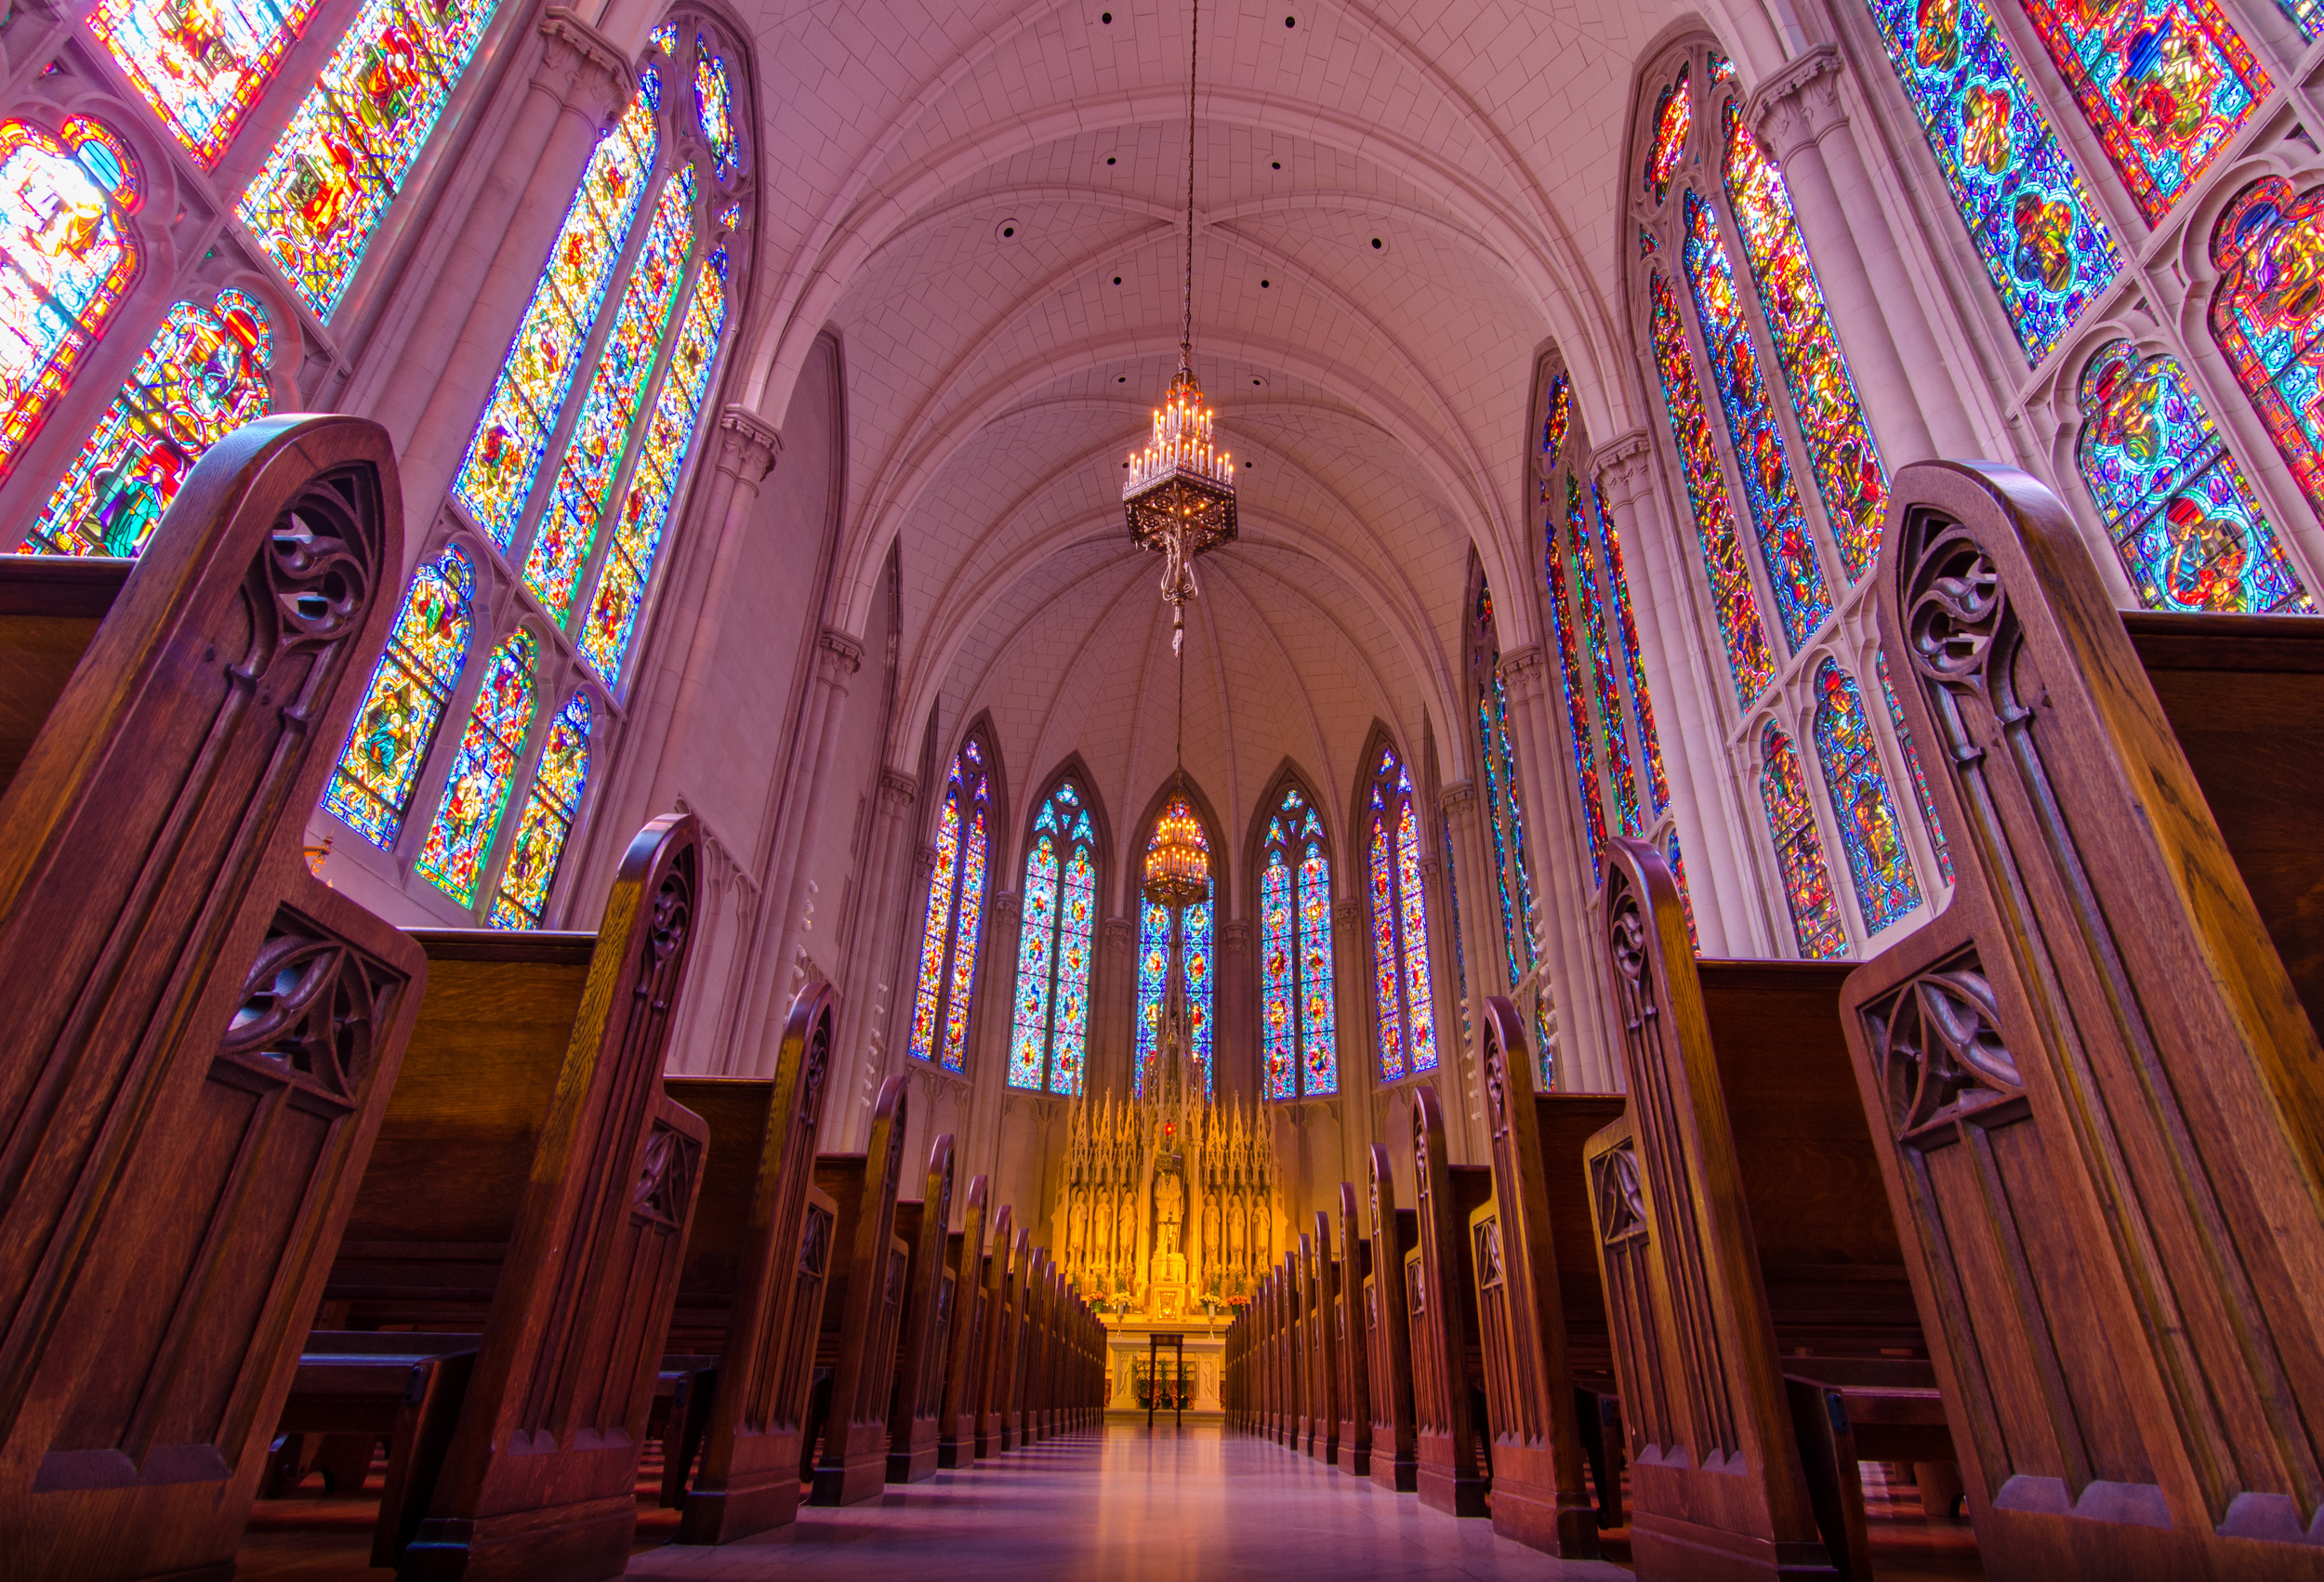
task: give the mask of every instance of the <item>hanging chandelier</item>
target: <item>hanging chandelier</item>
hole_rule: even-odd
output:
[[[1177,663],[1177,731],[1172,796],[1166,803],[1144,858],[1142,891],[1148,902],[1177,912],[1208,899],[1209,864],[1201,827],[1186,794],[1182,764],[1184,684],[1183,679],[1182,627],[1174,628],[1173,643]]]
[[[1195,73],[1198,60],[1199,5],[1194,5],[1189,73],[1185,258],[1180,365],[1153,417],[1152,439],[1145,449],[1131,455],[1122,496],[1131,542],[1165,556],[1162,593],[1173,609],[1175,652],[1182,642],[1182,604],[1197,593],[1192,564],[1201,553],[1236,537],[1236,507],[1232,457],[1213,447],[1213,414],[1206,405],[1191,365],[1195,153]]]

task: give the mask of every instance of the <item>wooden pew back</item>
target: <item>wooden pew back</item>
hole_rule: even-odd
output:
[[[895,1235],[896,1207],[908,1121],[908,1095],[904,1075],[888,1077],[875,1101],[865,1154],[819,1155],[815,1179],[838,1206],[837,1269],[826,1300],[820,1356],[831,1359],[831,1386],[811,1500],[814,1505],[849,1505],[876,1495],[885,1477],[890,1398],[911,1249]]]
[[[1419,1243],[1406,1257],[1406,1299],[1411,1316],[1412,1378],[1419,1493],[1423,1504],[1459,1516],[1487,1515],[1485,1428],[1473,1401],[1483,1383],[1475,1296],[1476,1283],[1468,1244],[1469,1217],[1491,1193],[1489,1167],[1455,1166],[1449,1161],[1442,1107],[1433,1088],[1423,1085],[1414,1089],[1413,1120]]]
[[[1371,1270],[1369,1239],[1365,1235],[1354,1184],[1343,1181],[1340,1188],[1340,1219],[1338,1239],[1339,1278],[1333,1320],[1338,1351],[1339,1430],[1338,1468],[1359,1477],[1370,1476],[1371,1426],[1370,1380],[1363,1293]]]
[[[933,1475],[937,1465],[937,1441],[954,1306],[953,1274],[946,1258],[954,1182],[954,1138],[945,1133],[933,1140],[922,1186],[923,1197],[906,1216],[905,1204],[898,1206],[898,1233],[912,1248],[890,1419],[888,1482],[917,1482]]]
[[[995,1456],[1008,1448],[1004,1422],[1007,1388],[1006,1338],[1010,1302],[1010,1259],[1013,1242],[1012,1230],[1013,1206],[1003,1204],[996,1213],[990,1245],[984,1260],[983,1275],[984,1320],[977,1355],[977,1407],[974,1434],[974,1456],[979,1458]]]
[[[947,1252],[954,1288],[947,1361],[938,1423],[938,1466],[948,1469],[970,1465],[977,1456],[975,1420],[981,1406],[979,1361],[988,1318],[985,1296],[984,1239],[990,1186],[988,1178],[981,1172],[971,1180],[963,1209],[963,1230],[950,1236]]]
[[[1341,1266],[1333,1257],[1329,1213],[1316,1210],[1313,1234],[1302,1233],[1302,1250],[1306,1258],[1313,1298],[1310,1308],[1314,1362],[1311,1375],[1315,1427],[1310,1451],[1319,1460],[1338,1465],[1342,1417],[1340,1310]]]
[[[1371,1144],[1367,1155],[1372,1274],[1366,1294],[1367,1352],[1370,1363],[1373,1419],[1371,1474],[1375,1483],[1399,1493],[1417,1490],[1416,1436],[1409,1303],[1406,1286],[1406,1259],[1419,1242],[1418,1214],[1396,1206],[1392,1160],[1384,1144]]]

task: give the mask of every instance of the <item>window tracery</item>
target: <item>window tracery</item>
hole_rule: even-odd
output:
[[[957,1073],[965,1071],[966,1036],[981,936],[994,810],[989,750],[980,733],[971,732],[964,741],[951,767],[939,813],[935,855],[922,931],[909,1051],[912,1058]]]
[[[271,82],[289,46],[303,33],[322,0],[293,0],[281,6],[263,0],[100,0],[86,20],[171,134],[205,169],[215,166],[246,114]]]
[[[2281,177],[2267,177],[2242,190],[2213,230],[2211,258],[2221,272],[2210,311],[2211,332],[2312,507],[2324,514],[2324,376],[2319,376],[2318,338],[2324,332],[2324,185],[2299,193]]]
[[[1419,813],[1411,780],[1393,745],[1381,744],[1368,777],[1366,845],[1372,944],[1375,1007],[1380,1035],[1381,1078],[1388,1083],[1435,1069],[1440,1062],[1428,947],[1426,907],[1419,869]]]
[[[1176,937],[1182,957],[1192,1051],[1203,1069],[1206,1094],[1214,1090],[1214,954],[1215,906],[1218,890],[1218,864],[1210,852],[1208,831],[1183,794],[1174,796],[1159,816],[1178,815],[1193,821],[1200,847],[1210,863],[1212,881],[1209,898],[1182,909]],[[1136,1004],[1133,1023],[1133,1092],[1141,1092],[1147,1059],[1157,1048],[1173,940],[1171,909],[1142,899]],[[1151,834],[1140,862],[1153,844]]]
[[[1316,808],[1299,786],[1287,786],[1268,816],[1260,865],[1262,1088],[1271,1101],[1325,1097],[1337,1093],[1338,1073],[1331,930],[1331,883],[1327,837]]]
[[[1086,1073],[1091,956],[1096,904],[1096,834],[1085,795],[1076,781],[1067,778],[1045,799],[1036,819],[1024,865],[1022,918],[1007,1079],[1010,1087],[1071,1095],[1082,1091]]]
[[[1817,666],[1813,732],[1826,788],[1838,823],[1841,845],[1854,880],[1859,912],[1867,935],[1876,935],[1921,904],[1921,897],[1886,776],[1880,764],[1875,738],[1855,681],[1829,656]]]

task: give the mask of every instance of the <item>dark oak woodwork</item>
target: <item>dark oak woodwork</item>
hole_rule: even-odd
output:
[[[1419,1244],[1418,1214],[1396,1206],[1392,1162],[1385,1145],[1371,1144],[1368,1151],[1369,1197],[1369,1237],[1372,1246],[1372,1272],[1366,1289],[1367,1353],[1372,1368],[1371,1393],[1373,1416],[1371,1475],[1376,1483],[1397,1492],[1414,1492],[1418,1486],[1417,1442],[1408,1296],[1406,1287],[1406,1259]]]
[[[851,1505],[877,1495],[885,1480],[889,1405],[908,1271],[910,1249],[894,1233],[898,1189],[902,1179],[908,1113],[906,1080],[901,1074],[887,1078],[875,1103],[865,1154],[823,1154],[816,1160],[815,1181],[838,1206],[834,1271],[826,1295],[817,1361],[831,1369],[827,1391],[819,1391],[821,1447],[812,1469],[812,1505]]]
[[[1470,1216],[1491,1193],[1490,1167],[1454,1166],[1447,1157],[1444,1115],[1433,1088],[1423,1085],[1414,1089],[1413,1118],[1419,1242],[1406,1256],[1418,1489],[1422,1504],[1459,1517],[1486,1517],[1491,1480],[1483,1411],[1483,1371],[1474,1275],[1467,1233]]]
[[[135,565],[0,556],[0,958],[11,993],[0,1036],[0,1554],[18,1575],[95,1578],[227,1575],[328,1266],[420,1001],[425,958],[411,941],[315,880],[302,859],[303,836],[394,613],[402,553],[401,487],[385,431],[360,418],[280,415],[248,425],[209,449]]]
[[[1010,1258],[1012,1247],[1012,1206],[1002,1205],[995,1216],[990,1244],[984,1259],[984,1320],[974,1366],[976,1372],[973,1454],[977,1459],[997,1456],[1009,1447],[1004,1424],[1007,1390],[1007,1354],[1010,1296]]]
[[[1306,1266],[1309,1306],[1311,1419],[1314,1427],[1309,1451],[1315,1458],[1337,1466],[1341,1419],[1339,1325],[1340,1265],[1332,1257],[1329,1213],[1319,1209],[1314,1216],[1314,1232],[1301,1235],[1301,1254]]]
[[[954,1183],[954,1138],[944,1133],[932,1141],[920,1203],[898,1205],[896,1233],[911,1249],[903,1323],[889,1413],[890,1437],[886,1478],[891,1483],[918,1482],[933,1476],[938,1465],[938,1435],[955,1304],[954,1275],[946,1258]]]
[[[996,1386],[1000,1413],[1000,1448],[1005,1452],[1023,1445],[1023,1403],[1024,1364],[1028,1325],[1029,1288],[1034,1270],[1034,1250],[1028,1227],[1017,1227],[1010,1254]]]
[[[2000,1579],[2094,1574],[2129,1579],[2324,1577],[2324,1054],[2314,1029],[2324,989],[2324,861],[2317,789],[2324,778],[2324,620],[2118,613],[2065,508],[2031,478],[1993,464],[1926,463],[1899,470],[1877,577],[1882,647],[1949,842],[1959,885],[1942,915],[1849,979],[1843,1019],[1922,1313],[1987,1574]]]
[[[988,1178],[981,1173],[971,1180],[963,1206],[963,1230],[947,1237],[947,1262],[955,1285],[946,1370],[938,1420],[938,1468],[950,1469],[970,1466],[978,1455],[975,1424],[981,1403],[981,1354],[988,1322],[984,1244],[989,1187]]]
[[[1334,1322],[1338,1350],[1339,1431],[1337,1464],[1340,1470],[1359,1477],[1370,1476],[1372,1422],[1367,1333],[1364,1313],[1364,1292],[1371,1272],[1371,1246],[1364,1231],[1355,1185],[1343,1181],[1340,1187],[1339,1273]]]

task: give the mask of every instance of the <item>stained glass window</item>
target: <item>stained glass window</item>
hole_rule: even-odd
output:
[[[1916,798],[1940,873],[1947,883],[1955,879],[1947,837],[1936,811],[1929,784],[1899,700],[1892,683],[1884,649],[1877,654],[1876,670],[1889,715],[1916,791]]]
[[[939,817],[938,837],[919,960],[909,1053],[917,1060],[938,1062],[951,1072],[964,1071],[966,1035],[979,943],[993,812],[986,749],[976,735],[966,739],[952,765]]]
[[[474,708],[450,768],[443,797],[416,865],[416,870],[462,904],[474,905],[481,866],[488,855],[511,788],[513,771],[535,711],[538,643],[530,632],[521,630],[504,640],[488,657]]]
[[[2213,233],[2211,256],[2222,272],[2210,312],[2212,332],[2313,507],[2324,513],[2324,348],[2317,340],[2324,328],[2324,185],[2300,194],[2281,177],[2268,177],[2243,190],[2230,205]]]
[[[1654,131],[1644,175],[1645,188],[1657,204],[1664,200],[1680,162],[1691,126],[1692,113],[1687,71],[1682,69],[1674,82],[1662,88],[1654,115]]]
[[[2027,15],[2117,171],[2149,223],[2158,223],[2250,117],[2272,84],[2214,0],[2025,0]]]
[[[1486,826],[1496,864],[1495,875],[1509,982],[1513,986],[1538,964],[1537,921],[1530,859],[1525,843],[1523,795],[1520,791],[1506,687],[1499,673],[1499,648],[1490,589],[1480,580],[1472,636],[1472,683]]]
[[[1159,1047],[1162,1011],[1168,989],[1172,936],[1171,912],[1167,908],[1146,901],[1142,905],[1137,999],[1134,1017],[1133,1090],[1141,1093],[1148,1060]],[[1203,1067],[1205,1092],[1211,1090],[1213,1038],[1213,899],[1184,908],[1177,939],[1183,964],[1192,1053]],[[1195,820],[1197,842],[1208,856],[1208,835],[1183,795],[1172,798],[1160,817],[1179,816]]]
[[[1761,745],[1764,765],[1760,787],[1802,957],[1830,960],[1846,955],[1847,942],[1809,800],[1805,777],[1795,747],[1789,737],[1772,724],[1765,728]]]
[[[1542,455],[1553,463],[1563,453],[1565,438],[1569,430],[1571,389],[1568,376],[1561,371],[1553,379],[1548,402],[1541,444]]]
[[[26,552],[124,557],[138,554],[174,498],[192,464],[218,439],[269,409],[272,338],[267,315],[258,303],[240,292],[225,291],[211,307],[186,300],[173,305],[122,389],[99,421],[23,543]]]
[[[296,111],[237,207],[243,224],[318,318],[329,321],[378,223],[399,193],[495,7],[493,0],[365,0],[315,85]]]
[[[1568,476],[1569,522],[1575,559],[1574,571],[1580,624],[1588,650],[1592,698],[1606,780],[1622,836],[1636,838],[1644,833],[1634,770],[1624,722],[1614,653],[1605,613],[1608,601],[1606,567],[1595,523],[1584,509],[1578,481]]]
[[[1435,1069],[1439,1061],[1428,948],[1426,907],[1420,881],[1418,812],[1412,784],[1393,746],[1383,746],[1371,775],[1367,838],[1369,906],[1373,943],[1375,1006],[1380,1028],[1381,1077],[1388,1082]]]
[[[2059,140],[1980,0],[1867,0],[1895,69],[2029,363],[2038,363],[2090,300],[2110,283],[2121,267],[2117,240],[2093,207],[2078,169]]]
[[[657,402],[614,523],[614,534],[580,639],[582,650],[610,687],[619,683],[627,651],[651,583],[658,551],[706,396],[726,319],[729,254],[720,245],[699,271]]]
[[[58,135],[19,118],[0,122],[0,477],[5,477],[88,351],[105,332],[140,263],[129,217],[141,201],[142,186],[135,164],[115,135],[94,121],[76,117],[64,122]]]
[[[2283,13],[2298,25],[2304,36],[2311,42],[2324,34],[2324,0],[2276,0]]]
[[[2085,421],[2077,453],[2079,468],[2125,569],[2146,608],[2249,613],[2313,612],[2314,602],[2288,560],[2251,487],[2175,360],[2164,354],[2143,355],[2127,340],[2103,347],[2083,370],[2079,401]]]
[[[1866,574],[1875,558],[1888,480],[1832,324],[1779,167],[1763,154],[1745,128],[1737,102],[1728,99],[1722,110],[1726,125],[1725,186],[1784,380],[1845,571],[1851,582]]]
[[[1330,874],[1327,837],[1318,813],[1300,788],[1288,787],[1271,814],[1261,861],[1261,934],[1263,1087],[1267,1098],[1280,1100],[1329,1096],[1338,1090],[1331,945]]]
[[[356,715],[324,803],[326,809],[384,851],[394,849],[418,768],[461,674],[472,626],[475,575],[467,555],[453,545],[416,572],[363,702]]]
[[[1672,293],[1666,277],[1657,270],[1649,275],[1650,325],[1664,405],[1677,447],[1716,613],[1739,705],[1747,708],[1773,679],[1774,666],[1736,529],[1735,517],[1713,443],[1707,413]]]
[[[695,88],[698,117],[708,140],[719,176],[730,178],[739,168],[739,140],[735,133],[732,90],[722,59],[714,52],[706,36],[696,34],[697,61]]]
[[[1565,535],[1552,526],[1546,538],[1545,573],[1550,594],[1549,615],[1560,659],[1560,679],[1593,888],[1603,882],[1603,854],[1606,835],[1601,787],[1597,771],[1572,607],[1572,593]],[[1568,478],[1569,490],[1578,488]]]
[[[1651,818],[1659,819],[1670,805],[1669,783],[1644,672],[1639,638],[1617,526],[1605,509],[1602,493],[1593,482],[1591,489],[1591,513],[1604,536],[1609,581],[1616,614],[1616,626],[1631,691],[1632,718],[1647,771],[1646,781],[1651,801]]]
[[[1780,625],[1794,653],[1832,612],[1832,601],[1809,535],[1784,445],[1736,291],[1731,263],[1710,204],[1691,189],[1684,194],[1684,263],[1706,344],[1712,386],[1719,395]]]
[[[1093,826],[1084,794],[1076,783],[1067,779],[1042,804],[1025,862],[1020,943],[1007,1078],[1010,1087],[1068,1094],[1081,1091],[1086,1065],[1089,977],[1096,890]]]
[[[1814,737],[1868,936],[1876,934],[1919,905],[1921,898],[1885,774],[1881,766],[1874,733],[1855,679],[1828,656],[1816,668]]]
[[[519,822],[490,917],[493,928],[538,929],[545,915],[548,893],[578,810],[588,771],[592,706],[587,692],[576,693],[550,724],[531,795]]]
[[[650,68],[641,73],[640,92],[611,134],[600,141],[582,177],[453,484],[453,495],[477,525],[505,550],[509,547],[652,173],[657,151],[658,75]]]
[[[302,34],[320,0],[101,0],[86,20],[93,35],[105,44],[128,78],[170,131],[205,170],[216,165],[250,109],[272,79],[289,45]]]

